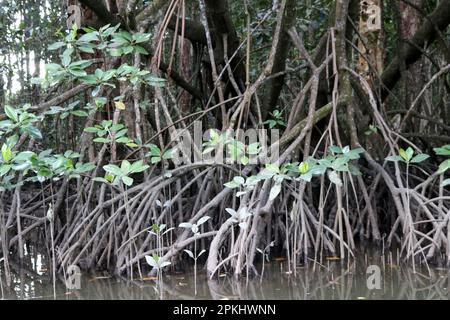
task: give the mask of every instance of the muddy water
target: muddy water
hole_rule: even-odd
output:
[[[376,288],[377,283],[367,278],[371,275],[366,273],[366,268],[361,268],[354,264],[343,266],[337,261],[330,261],[322,266],[312,266],[297,268],[296,272],[286,270],[286,261],[275,261],[266,265],[264,275],[256,278],[236,280],[230,275],[223,273],[215,280],[209,280],[200,274],[197,278],[197,295],[194,294],[194,278],[191,272],[180,274],[175,273],[164,275],[162,283],[151,277],[145,277],[132,280],[115,278],[105,274],[81,274],[81,290],[68,290],[63,281],[57,280],[55,293],[51,277],[44,268],[37,273],[22,269],[14,274],[12,288],[6,288],[3,277],[1,297],[5,299],[196,299],[220,299],[224,300],[245,299],[337,299],[341,300],[356,299],[450,299],[450,271],[444,268],[420,268],[414,274],[411,268],[394,264],[381,264],[380,290]]]
[[[295,270],[288,270],[286,260],[279,259],[265,264],[264,276],[251,279],[244,278],[238,281],[228,274],[222,272],[216,280],[208,280],[204,275],[204,270],[200,268],[197,280],[197,295],[194,294],[195,290],[194,277],[192,272],[179,273],[169,272],[163,276],[163,282],[144,275],[135,279],[119,279],[106,274],[91,274],[85,273],[81,275],[81,288],[77,290],[68,290],[63,280],[58,279],[54,292],[51,273],[39,259],[28,269],[23,267],[13,275],[13,285],[6,289],[4,275],[2,274],[0,298],[7,299],[177,299],[220,299],[224,300],[243,299],[293,299],[308,300],[337,299],[341,300],[356,299],[450,299],[450,270],[445,268],[417,266],[415,274],[410,265],[403,265],[391,257],[382,259],[374,256],[361,255],[357,261],[342,263],[335,257],[324,258],[322,265],[312,263],[305,267],[299,267]],[[366,274],[369,265],[378,266],[380,272],[379,283],[376,278],[371,277],[373,270]]]

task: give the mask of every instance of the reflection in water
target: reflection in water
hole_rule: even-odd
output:
[[[308,300],[337,299],[341,300],[356,299],[449,299],[450,270],[442,268],[419,268],[420,272],[414,274],[411,267],[393,262],[392,256],[387,260],[372,254],[369,258],[365,255],[350,264],[343,265],[333,259],[327,260],[325,264],[299,267],[295,273],[287,274],[286,261],[273,261],[265,266],[264,276],[251,279],[244,278],[237,280],[230,275],[222,274],[215,280],[209,280],[202,276],[205,270],[200,270],[197,281],[198,295],[194,296],[194,278],[192,272],[180,274],[174,273],[166,275],[162,284],[158,284],[153,277],[140,280],[131,280],[115,278],[107,275],[82,274],[81,290],[67,290],[61,278],[56,289],[56,299],[162,299],[221,299],[225,300],[238,299],[293,299]],[[28,269],[24,267],[18,268],[19,272],[14,274],[14,285],[10,288],[5,288],[3,278],[1,282],[1,297],[5,299],[53,299],[53,291],[51,273],[39,260],[39,270]],[[366,270],[368,265],[379,265],[381,270],[381,290],[368,290]]]

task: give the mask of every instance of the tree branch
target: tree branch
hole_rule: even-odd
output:
[[[411,43],[405,43],[402,47],[400,56],[404,61],[407,68],[421,57],[421,50],[418,48],[428,47],[436,40],[438,33],[444,31],[450,23],[450,0],[443,0],[429,16],[428,15],[423,24],[416,33],[411,40]],[[385,100],[395,85],[401,77],[400,68],[402,64],[397,55],[381,75],[381,99]]]
[[[184,36],[191,41],[203,44],[203,45],[207,45],[207,41],[203,26],[200,24],[190,19],[185,19],[184,21],[185,25]],[[168,26],[172,31],[175,31],[176,25],[176,21],[180,18],[174,15],[170,20]],[[182,34],[181,28],[178,28],[178,35]],[[210,39],[213,41],[214,45],[214,39]]]
[[[116,25],[122,21],[108,11],[101,1],[87,0],[78,0],[83,4],[87,6],[106,24]],[[204,101],[203,96],[200,91],[189,83],[184,79],[177,73],[171,70],[169,77],[179,86],[201,101]],[[150,56],[153,56],[151,45],[146,43],[141,45],[148,51]],[[167,64],[161,62],[159,69],[167,74],[168,68]],[[136,19],[139,21],[138,17],[142,14],[143,15],[146,9],[140,13]],[[126,28],[126,25],[120,24],[125,28]],[[133,30],[127,30],[131,32]]]

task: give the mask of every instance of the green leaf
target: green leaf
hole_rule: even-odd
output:
[[[305,161],[303,162],[301,162],[299,166],[299,172],[302,174],[304,174],[308,172],[309,170],[309,163]]]
[[[358,148],[351,150],[347,153],[346,154],[347,157],[352,160],[355,160],[360,158],[360,154],[365,152],[366,151],[362,148]]]
[[[159,269],[159,266],[157,260],[154,258],[156,257],[148,256],[149,255],[145,256],[146,261],[150,266],[154,268]]]
[[[172,156],[173,151],[174,150],[170,149],[168,150],[163,154],[162,158],[166,160],[172,159],[173,155]]]
[[[100,143],[107,143],[111,142],[111,140],[106,138],[99,137],[92,140],[95,142]]]
[[[97,132],[97,134],[100,138],[101,137],[105,136],[108,132],[107,130],[101,129]]]
[[[245,156],[241,157],[240,160],[241,164],[245,166],[246,165],[249,163],[249,158]]]
[[[161,156],[161,152],[160,148],[153,144],[148,144],[150,145],[145,145],[146,148],[147,146],[150,150],[150,153],[148,153],[152,156],[159,157]]]
[[[325,174],[326,171],[328,167],[324,165],[314,165],[310,170],[309,172],[313,175],[321,175]]]
[[[340,154],[341,152],[342,154],[342,149],[338,146],[330,146],[329,149],[331,151],[334,153]]]
[[[125,145],[131,148],[137,148],[139,145],[135,143],[131,142],[129,143],[128,143]]]
[[[36,153],[29,151],[23,151],[25,152],[21,152],[14,157],[14,161],[23,161],[30,160],[30,158]]]
[[[78,117],[87,117],[88,115],[89,114],[85,111],[81,110],[77,110],[73,111],[70,113]]]
[[[43,167],[38,170],[38,176],[45,177],[50,177],[52,176],[52,172],[47,168]]]
[[[388,161],[398,162],[399,161],[404,161],[402,157],[400,156],[388,156],[390,157],[386,157],[385,160]]]
[[[4,162],[8,163],[12,158],[13,154],[11,149],[7,144],[3,144],[2,148],[1,149],[2,158]]]
[[[436,155],[450,156],[450,145],[445,145],[439,148],[434,148],[433,150],[435,151]]]
[[[127,174],[130,172],[131,168],[131,163],[127,160],[123,160],[121,164],[121,169],[122,173]]]
[[[109,50],[109,54],[114,57],[118,57],[122,55],[122,50],[119,48],[114,48]]]
[[[405,150],[401,148],[400,147],[399,154],[403,159],[404,161],[409,162],[411,160],[414,153],[413,149],[410,147],[409,147]]]
[[[347,172],[348,170],[348,163],[349,159],[345,156],[340,156],[342,157],[339,157],[335,160],[332,163],[331,167],[336,171],[340,171]]]
[[[133,179],[127,176],[122,176],[121,178],[123,183],[128,186],[131,186],[133,183]]]
[[[142,172],[148,169],[149,167],[148,165],[144,165],[143,160],[140,160],[132,164],[130,169],[130,173],[137,173]]]
[[[83,45],[78,47],[80,51],[87,53],[94,54],[95,52],[94,50],[95,46],[91,44],[85,44],[87,45]]]
[[[310,182],[312,180],[312,176],[313,176],[311,171],[309,172],[308,172],[304,174],[303,174],[299,177],[302,181],[303,180],[307,182]]]
[[[122,48],[123,55],[124,54],[129,54],[133,52],[134,48],[133,46],[126,46]]]
[[[169,261],[162,261],[164,262],[160,262],[160,267],[161,269],[170,265],[171,265],[171,262]]]
[[[450,185],[450,179],[447,179],[443,181],[441,185],[442,187],[446,187],[446,186]]]
[[[126,110],[126,105],[121,101],[116,101],[114,102],[115,104],[116,109],[121,110]]]
[[[88,42],[97,41],[99,40],[97,32],[91,32],[83,35],[78,39],[78,42]]]
[[[210,141],[212,141],[217,142],[220,136],[219,135],[217,131],[215,130],[209,130],[210,137]]]
[[[411,163],[420,163],[424,161],[430,157],[429,155],[425,154],[419,154],[415,156],[411,159]]]
[[[281,191],[281,183],[275,183],[272,187],[270,191],[269,198],[270,202],[271,201],[275,200]]]
[[[96,168],[96,165],[93,163],[88,163],[82,164],[78,163],[76,166],[75,171],[80,174],[83,173],[91,171]]]
[[[189,229],[193,226],[192,225],[191,223],[180,223],[179,226],[180,228],[184,228]]]
[[[33,139],[37,139],[41,140],[43,138],[42,134],[39,129],[36,128],[36,127],[29,125],[31,126],[27,126],[29,127],[24,128],[25,131],[29,133],[29,134]]]
[[[148,33],[136,33],[132,35],[132,40],[136,43],[140,43],[145,42],[150,40],[151,35]]]
[[[239,184],[240,184],[240,185],[245,183],[245,179],[243,177],[239,176],[235,176],[233,179],[233,181],[234,181]]]
[[[408,157],[408,161],[410,161],[412,158],[414,154],[414,150],[410,147],[408,147],[406,151],[407,157]]]
[[[224,186],[228,188],[232,189],[236,188],[240,186],[241,185],[233,181],[231,181],[224,184]]]
[[[262,123],[264,124],[268,124],[270,129],[274,128],[276,126],[277,122],[275,120],[269,119],[270,120],[266,120],[266,121]]]
[[[62,67],[58,64],[54,63],[48,63],[50,64],[46,64],[45,67],[46,71],[50,73],[54,73],[60,71],[61,71]]]
[[[89,128],[85,128],[84,131],[85,132],[92,133],[96,133],[100,130],[98,128],[92,127],[87,127]]]
[[[240,176],[237,176],[233,178],[233,180],[224,184],[226,187],[231,188],[231,189],[236,188],[240,186],[245,183],[245,179],[244,178]]]
[[[67,70],[69,71],[69,73],[76,77],[83,77],[87,75],[87,73],[85,71],[78,68],[71,68]]]
[[[131,139],[130,139],[126,137],[122,137],[115,140],[117,141],[115,142],[120,143],[127,143],[131,142]]]
[[[194,253],[193,255],[192,251],[186,249],[182,251],[186,252],[189,256],[190,258],[195,259],[194,257]]]
[[[23,163],[13,165],[12,168],[13,170],[18,171],[23,171],[27,169],[31,166],[31,163],[27,161],[25,162],[21,162]]]
[[[48,46],[48,50],[52,51],[55,50],[56,50],[66,45],[66,43],[64,42],[56,42]]]
[[[9,165],[1,165],[0,168],[0,177],[1,177],[7,174],[11,168],[11,166]]]
[[[161,157],[152,157],[151,159],[151,163],[154,164],[159,163],[161,161]]]
[[[400,157],[405,161],[408,162],[408,156],[405,150],[401,148],[400,147],[399,153]]]
[[[448,170],[450,167],[450,159],[449,159],[445,161],[440,164],[437,172],[439,174],[441,174]]]
[[[350,163],[349,168],[349,172],[353,175],[357,176],[361,176],[362,174],[358,167],[354,165],[351,165]]]
[[[105,176],[105,180],[108,182],[112,183],[114,179],[114,175],[110,174],[106,174]]]
[[[7,130],[12,127],[13,127],[13,123],[9,120],[3,120],[5,121],[0,121],[0,130]]]
[[[335,171],[329,171],[328,174],[328,176],[331,182],[339,186],[342,186],[342,181],[339,177],[338,173]]]
[[[69,66],[69,65],[71,62],[71,57],[69,51],[66,50],[68,49],[66,49],[63,54],[61,60],[62,65],[65,67]]]
[[[122,175],[122,171],[119,167],[115,165],[110,164],[108,165],[103,166],[103,168],[106,172],[110,173],[115,176],[120,176]]]
[[[205,216],[201,218],[200,218],[196,224],[199,226],[203,224],[211,218],[210,216]]]
[[[4,108],[6,116],[15,122],[18,122],[19,120],[18,115],[18,111],[12,107],[7,105]]]
[[[134,46],[134,48],[135,52],[140,54],[147,55],[149,54],[147,50],[144,48],[140,46]]]
[[[273,164],[266,164],[266,169],[271,172],[276,173],[280,173],[280,169],[277,165]]]

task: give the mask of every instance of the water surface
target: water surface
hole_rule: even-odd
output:
[[[232,274],[222,273],[214,280],[206,279],[204,269],[199,269],[197,280],[197,292],[195,296],[194,275],[192,271],[181,273],[171,271],[164,274],[162,282],[146,275],[132,279],[117,278],[105,273],[93,274],[84,272],[81,277],[81,290],[68,290],[61,278],[57,280],[54,293],[51,273],[40,260],[35,259],[30,269],[22,268],[13,274],[13,286],[6,289],[4,276],[2,275],[0,299],[92,299],[96,300],[121,299],[137,299],[141,300],[164,299],[218,299],[225,300],[248,299],[285,299],[308,300],[336,299],[340,300],[363,299],[449,299],[450,270],[445,268],[417,266],[415,274],[410,264],[403,264],[391,258],[362,255],[356,261],[341,263],[336,257],[329,257],[321,265],[313,263],[290,271],[285,260],[279,259],[265,264],[265,270],[262,277],[235,279]],[[369,265],[378,265],[381,272],[381,289],[369,289],[367,283],[368,276],[366,272]],[[260,272],[262,266],[258,265]]]

